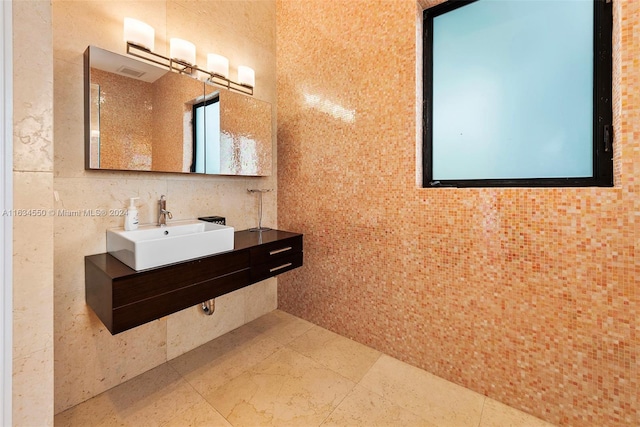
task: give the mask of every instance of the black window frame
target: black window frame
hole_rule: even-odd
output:
[[[449,0],[423,11],[423,137],[422,152],[423,188],[458,187],[462,188],[471,187],[613,187],[613,123],[612,100],[612,31],[613,21],[612,4],[610,0],[594,0],[594,41],[593,138],[593,176],[581,178],[541,178],[433,180],[433,18],[480,0]]]

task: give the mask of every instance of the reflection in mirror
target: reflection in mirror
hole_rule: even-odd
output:
[[[95,169],[100,167],[100,157],[99,144],[100,140],[99,136],[100,132],[99,116],[100,106],[100,85],[91,82],[90,87],[90,98],[91,102],[90,111],[90,131],[89,135],[90,139],[89,147],[90,155],[90,167]]]
[[[154,83],[152,103],[152,131],[152,156],[151,171],[169,171],[190,172],[193,157],[192,126],[192,117],[193,105],[202,101],[204,97],[204,84],[198,80],[168,72]]]
[[[220,98],[218,92],[206,94],[203,101],[193,105],[193,110],[192,114],[194,135],[193,140],[193,157],[191,165],[191,171],[197,173],[220,174]]]
[[[145,62],[90,46],[85,53],[85,169],[147,171],[258,176],[271,175],[272,147],[271,104],[208,84],[186,75],[175,73]]]
[[[259,172],[268,170],[270,175],[271,167],[271,150],[265,150],[263,141],[271,139],[271,108],[265,108],[265,103],[254,98],[234,93],[224,89],[220,94],[220,152],[221,160],[220,173],[227,175],[267,175]]]

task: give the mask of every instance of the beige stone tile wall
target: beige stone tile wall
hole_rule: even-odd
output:
[[[196,176],[145,172],[84,171],[83,53],[89,44],[122,54],[126,53],[122,33],[123,17],[128,16],[142,20],[156,29],[156,53],[167,53],[170,37],[181,37],[196,44],[199,64],[206,64],[206,53],[215,52],[229,57],[233,79],[238,65],[248,65],[256,70],[256,98],[275,104],[275,3],[271,1],[236,1],[231,8],[227,2],[130,1],[97,1],[83,2],[54,0],[53,7],[54,108],[55,157],[53,188],[60,196],[54,207],[62,212],[124,208],[129,197],[137,196],[141,224],[157,221],[156,202],[165,193],[174,220],[210,215],[225,215],[228,224],[239,230],[257,225],[258,199],[247,188],[276,188],[275,163],[272,177],[256,178]],[[194,307],[112,337],[84,302],[84,255],[106,252],[105,229],[123,225],[122,216],[88,216],[81,213],[80,217],[58,215],[54,217],[55,325],[55,413],[59,412],[102,392],[276,308],[276,282],[273,278],[219,299],[215,315],[208,317]],[[264,224],[277,226],[276,193],[265,195]]]
[[[636,326],[640,305],[640,219],[639,176],[640,148],[640,35],[640,2],[625,0],[615,2],[614,44],[615,188],[497,189],[416,189],[416,89],[421,78],[417,65],[416,0],[378,1],[277,1],[279,225],[305,234],[305,266],[279,278],[278,299],[280,308],[483,394],[559,425],[640,425],[639,380],[640,343]]]
[[[12,423],[16,426],[39,425],[53,425],[53,350],[54,342],[52,321],[53,313],[53,217],[48,214],[53,205],[52,192],[53,174],[53,74],[51,24],[51,6],[49,2],[41,1],[24,2],[16,1],[13,5],[13,157],[13,205],[16,213],[13,218],[13,340]],[[33,31],[34,27],[42,31]]]

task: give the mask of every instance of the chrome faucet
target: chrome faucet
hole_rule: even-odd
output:
[[[166,196],[162,194],[158,203],[158,221],[157,225],[161,227],[165,226],[166,225],[167,217],[172,220],[172,215],[170,211],[166,210]]]

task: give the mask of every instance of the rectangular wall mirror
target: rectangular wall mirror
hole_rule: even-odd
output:
[[[149,63],[89,45],[85,53],[85,170],[117,170],[255,176],[271,176],[272,164],[272,104],[240,93],[236,93],[183,74],[179,74]]]

